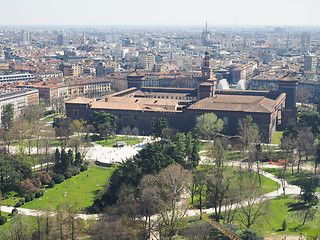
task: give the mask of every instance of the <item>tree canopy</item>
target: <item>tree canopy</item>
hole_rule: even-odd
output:
[[[107,113],[103,111],[95,111],[93,115],[92,125],[94,126],[95,130],[96,133],[100,135],[101,138],[106,139],[112,135],[113,135],[116,130],[116,125],[117,117],[111,114]]]
[[[200,132],[200,133],[205,139],[212,140],[217,136],[217,134],[221,132],[223,128],[223,121],[217,117],[214,113],[208,113],[201,115],[198,119],[198,124],[197,122],[196,128],[198,128]]]
[[[13,126],[14,112],[14,108],[13,104],[7,104],[2,107],[2,111],[1,118],[2,125],[5,129],[9,129]]]
[[[178,133],[173,140],[163,140],[147,145],[144,149],[140,150],[138,154],[118,165],[111,176],[107,187],[102,195],[101,199],[96,201],[94,206],[98,208],[94,211],[101,211],[105,205],[117,203],[119,189],[123,186],[130,186],[137,187],[144,175],[158,173],[169,165],[176,163],[180,164],[185,168],[190,169],[197,166],[198,162],[194,162],[192,159],[196,160],[200,159],[198,152],[193,154],[197,156],[188,156],[186,149],[199,149],[199,146],[193,146],[201,143],[195,140],[191,141],[192,147],[186,147],[186,142],[182,139],[186,138],[183,133]]]
[[[168,122],[166,118],[158,118],[155,124],[152,129],[153,130],[153,134],[157,137],[160,137],[162,134],[163,130],[169,128],[169,126]]]

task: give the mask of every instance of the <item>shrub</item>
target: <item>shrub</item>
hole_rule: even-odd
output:
[[[27,195],[29,195],[31,200],[35,199],[34,198],[34,193],[30,193]]]
[[[58,184],[62,183],[65,179],[66,178],[62,175],[58,174],[56,175],[51,179],[57,184]]]
[[[86,165],[82,165],[80,169],[81,172],[86,171],[88,168],[88,166]]]
[[[0,219],[0,225],[2,225],[6,223],[7,222],[7,218],[5,216],[1,216]]]
[[[13,208],[11,214],[12,217],[16,215],[18,213],[18,209],[17,208]]]
[[[72,175],[73,176],[74,176],[80,173],[80,168],[76,167],[72,167],[71,166],[70,171]]]
[[[41,190],[39,190],[35,192],[35,198],[38,198],[44,195],[44,192]]]
[[[47,116],[55,113],[55,111],[53,110],[48,110],[44,112],[44,116]]]
[[[25,197],[25,202],[30,202],[32,200],[29,194],[26,194]]]
[[[68,179],[72,177],[72,173],[70,172],[65,172],[64,175],[65,179]]]
[[[85,161],[84,164],[84,165],[88,165],[87,166],[91,163],[89,161]]]
[[[37,175],[40,180],[42,184],[47,185],[50,181],[52,178],[49,174],[50,173],[38,173]]]
[[[50,188],[53,188],[55,185],[55,183],[52,179],[48,184],[49,189]]]
[[[35,179],[27,179],[20,185],[20,189],[25,193],[31,193],[37,191],[42,185],[42,184],[39,178]]]
[[[16,204],[14,207],[22,207],[20,206],[24,205],[25,201],[24,199],[20,199]]]

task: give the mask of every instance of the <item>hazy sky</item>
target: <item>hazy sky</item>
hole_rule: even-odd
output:
[[[316,25],[320,25],[320,13],[319,15],[320,4],[320,0],[250,0],[156,0],[88,0],[0,0],[0,25],[204,25],[207,19],[209,25]]]

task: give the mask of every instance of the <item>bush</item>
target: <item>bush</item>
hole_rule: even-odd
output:
[[[42,184],[47,185],[50,181],[52,178],[49,174],[50,173],[38,173],[37,175],[40,180]]]
[[[81,172],[83,172],[87,170],[88,168],[88,166],[86,165],[82,165],[80,169]]]
[[[5,216],[1,216],[0,219],[0,225],[2,225],[6,223],[7,222],[7,218]]]
[[[29,194],[26,194],[25,197],[25,202],[30,202],[32,200]]]
[[[71,166],[70,171],[72,175],[73,176],[74,176],[80,173],[80,168],[76,167],[72,167]]]
[[[20,185],[20,189],[25,193],[31,193],[37,191],[42,185],[42,184],[39,178],[35,179],[27,179]]]
[[[41,190],[39,190],[35,192],[35,198],[38,198],[44,195],[44,192]]]
[[[34,193],[29,193],[29,195],[32,201],[35,197],[34,196]]]
[[[58,174],[54,176],[53,176],[52,180],[57,184],[58,184],[62,183],[65,179],[66,178],[62,175]]]
[[[20,200],[23,206],[25,203],[25,199],[20,199],[19,202]]]
[[[65,172],[64,175],[65,179],[68,179],[72,177],[72,173],[70,172]]]
[[[13,208],[11,214],[12,217],[16,215],[18,213],[18,209],[17,208]]]
[[[14,207],[18,208],[16,207],[21,207],[22,205],[23,204],[19,201],[15,204],[16,205]]]
[[[52,179],[48,184],[49,189],[50,188],[53,188],[55,185],[55,183]]]
[[[91,163],[89,161],[85,161],[84,164],[84,165],[88,165],[87,166]]]
[[[22,207],[20,206],[24,205],[25,201],[24,199],[20,199],[16,204],[14,207]]]

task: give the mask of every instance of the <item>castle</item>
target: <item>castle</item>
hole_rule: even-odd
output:
[[[202,76],[198,78],[198,88],[170,88],[148,87],[143,87],[143,76],[135,71],[127,76],[128,84],[129,89],[112,94],[101,100],[97,100],[80,97],[70,100],[66,102],[66,108],[67,116],[73,119],[83,119],[87,120],[93,117],[93,111],[103,111],[117,116],[117,127],[119,132],[125,126],[137,127],[142,135],[150,134],[153,126],[158,118],[162,117],[167,119],[170,126],[180,131],[188,131],[196,125],[198,117],[203,114],[213,112],[224,121],[224,134],[231,135],[236,135],[238,132],[238,127],[242,119],[250,115],[258,126],[262,137],[262,141],[270,143],[273,135],[280,123],[283,125],[290,121],[295,121],[296,113],[295,104],[297,81],[289,76],[279,82],[279,92],[263,91],[233,90],[222,90],[216,89],[217,83],[217,79],[213,78],[210,66],[210,60],[209,53],[206,51],[202,69]]]

